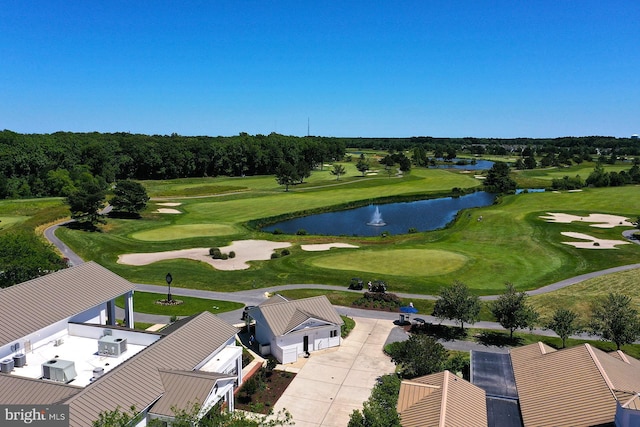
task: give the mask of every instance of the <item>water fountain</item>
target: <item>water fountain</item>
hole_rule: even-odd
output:
[[[371,219],[367,224],[367,225],[372,226],[385,226],[386,224],[382,218],[381,214],[379,210],[378,206],[376,206],[375,211]]]

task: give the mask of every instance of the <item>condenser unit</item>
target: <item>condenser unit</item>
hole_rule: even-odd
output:
[[[116,338],[111,335],[107,335],[102,337],[98,341],[98,354],[102,356],[118,357],[127,350],[127,338]]]
[[[76,376],[75,363],[72,361],[57,359],[52,359],[42,364],[43,379],[64,383],[67,383],[73,380]]]

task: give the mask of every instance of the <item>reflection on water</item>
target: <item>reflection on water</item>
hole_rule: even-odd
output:
[[[281,222],[263,228],[263,231],[272,232],[277,229],[289,234],[294,234],[300,230],[306,230],[308,234],[331,235],[366,236],[376,236],[384,232],[392,234],[405,234],[412,228],[418,231],[425,231],[438,229],[444,227],[455,218],[456,214],[462,209],[492,205],[495,199],[495,195],[487,192],[477,192],[472,194],[459,197],[449,197],[417,201],[367,206],[348,210],[313,215]],[[373,227],[367,225],[374,216],[377,207],[386,225]]]

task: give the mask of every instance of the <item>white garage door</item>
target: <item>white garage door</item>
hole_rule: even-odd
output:
[[[283,351],[283,359],[282,363],[284,364],[289,363],[293,363],[297,361],[297,347],[293,346],[295,347],[284,348]]]

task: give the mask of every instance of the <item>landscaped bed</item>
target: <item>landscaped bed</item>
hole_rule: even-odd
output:
[[[295,373],[288,372],[262,367],[255,374],[245,381],[243,385],[237,393],[235,404],[236,409],[265,414],[270,412],[277,401],[295,377]]]

